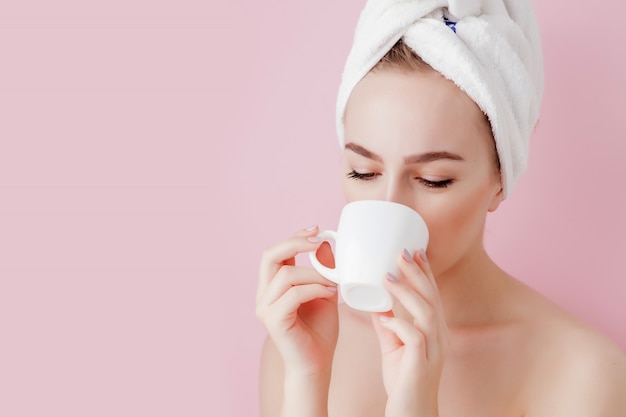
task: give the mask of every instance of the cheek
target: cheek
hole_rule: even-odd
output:
[[[477,245],[482,245],[482,236],[488,207],[487,192],[474,190],[475,192],[465,193],[454,198],[442,199],[421,212],[429,228],[430,238],[428,253],[434,272],[445,270],[466,253]]]
[[[343,182],[343,189],[345,198],[347,203],[357,200],[358,191],[352,181],[348,179],[344,179]]]
[[[381,189],[384,189],[384,185],[381,185],[382,181],[378,180],[372,181],[373,182],[362,181],[346,178],[343,183],[344,195],[347,203],[360,200],[380,200],[384,199],[384,192],[381,193]]]

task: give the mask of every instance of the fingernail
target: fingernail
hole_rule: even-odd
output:
[[[423,249],[421,249],[419,253],[420,258],[425,262],[429,261],[428,260],[426,256],[425,250]]]
[[[392,282],[396,282],[397,280],[397,279],[393,274],[389,273],[387,273],[386,276],[387,280],[391,281]]]
[[[402,255],[405,261],[410,263],[413,262],[413,259],[411,255],[406,248],[405,250],[404,248]]]
[[[337,292],[337,287],[333,286],[327,286],[326,288],[331,292]]]
[[[311,226],[305,229],[305,231],[309,232],[314,230],[317,226],[318,225],[315,225]]]
[[[379,316],[379,320],[384,323],[390,321],[390,317],[386,316]]]
[[[318,243],[322,241],[323,239],[317,236],[312,236],[307,238],[307,240],[311,243]]]

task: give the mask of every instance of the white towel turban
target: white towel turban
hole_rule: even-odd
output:
[[[337,132],[342,148],[345,140],[343,121],[345,109],[351,92],[358,83],[400,39],[434,69],[453,82],[472,98],[489,118],[500,162],[504,197],[510,194],[520,174],[526,169],[530,136],[538,119],[543,90],[543,61],[538,24],[529,0],[369,0],[362,12],[355,31],[354,42],[346,63],[337,99]]]

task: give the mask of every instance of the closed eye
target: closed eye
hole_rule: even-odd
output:
[[[427,188],[445,188],[449,186],[449,185],[453,183],[453,179],[449,179],[440,181],[432,181],[422,178],[416,178],[421,184]]]
[[[434,189],[442,189],[447,187],[452,184],[455,180],[449,179],[438,181],[433,181],[418,177],[417,179],[424,187]],[[382,174],[374,172],[360,173],[355,170],[353,170],[347,174],[347,177],[351,179],[366,181],[370,181]]]
[[[360,173],[354,170],[353,170],[346,176],[349,178],[359,180],[364,180],[366,181],[371,180],[380,175],[379,173],[373,172],[364,173]]]

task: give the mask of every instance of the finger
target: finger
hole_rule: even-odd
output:
[[[439,290],[433,273],[425,251],[423,249],[414,253],[412,257],[407,257],[405,253],[401,260],[407,262],[400,262],[400,267],[403,273],[416,289],[436,312],[438,316],[438,344],[443,343],[444,334],[447,334],[447,327],[445,321]]]
[[[437,288],[433,278],[432,281],[418,262],[422,260],[419,252],[412,255],[405,249],[400,257],[398,257],[397,263],[403,275],[407,278],[408,282],[423,298],[430,305],[435,309],[439,303],[439,297]]]
[[[318,228],[317,224],[312,226],[304,229],[302,229],[293,234],[293,236],[315,236],[318,232]]]
[[[313,236],[313,231],[317,231],[315,227],[310,235],[293,236],[285,240],[266,249],[263,253],[259,268],[259,282],[257,295],[264,292],[267,286],[282,265],[295,265],[295,256],[299,253],[314,251],[321,245],[321,240],[317,239]]]
[[[268,326],[273,328],[275,326],[281,327],[285,330],[292,326],[296,314],[300,306],[305,303],[318,299],[337,299],[337,294],[336,287],[329,287],[319,284],[306,284],[291,287],[288,291],[273,304],[265,308],[261,318],[268,322],[274,323],[274,326]]]
[[[381,319],[381,326],[394,334],[407,349],[407,352],[415,358],[422,361],[427,360],[428,356],[427,338],[421,331],[405,320],[393,317],[395,318],[387,318],[383,321]]]
[[[319,284],[332,287],[338,286],[322,276],[312,268],[299,266],[282,266],[268,286],[265,292],[260,295],[258,303],[264,305],[269,305],[273,303],[293,286],[308,284]]]
[[[425,250],[422,249],[414,254],[414,261],[418,264],[425,275],[429,280],[433,286],[434,286],[438,297],[438,290],[435,278],[431,268],[430,262],[429,261]]]
[[[398,349],[398,348],[402,347],[403,343],[392,330],[389,329],[382,325],[382,320],[388,320],[393,317],[394,317],[392,312],[387,312],[383,313],[371,313],[371,319],[379,341],[381,352],[383,356]]]
[[[400,274],[394,282],[389,279],[385,279],[384,286],[389,292],[407,311],[411,316],[413,320],[413,326],[419,329],[425,336],[429,351],[433,351],[436,347],[439,335],[439,322],[440,318],[436,309],[431,306],[409,283],[406,277]]]

